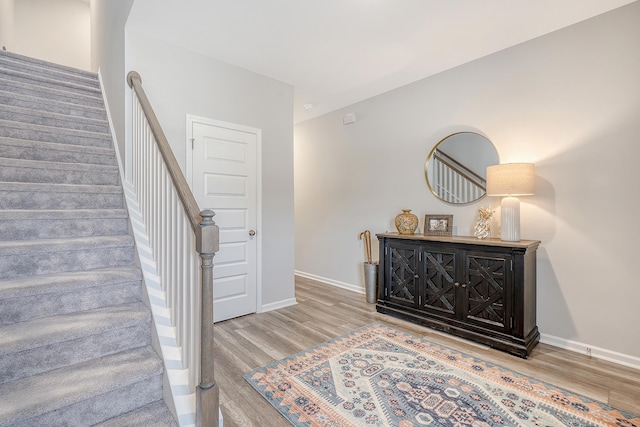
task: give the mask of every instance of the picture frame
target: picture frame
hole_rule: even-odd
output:
[[[424,222],[423,234],[429,236],[451,236],[453,227],[453,214],[426,214]]]

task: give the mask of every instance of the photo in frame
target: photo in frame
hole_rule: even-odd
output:
[[[423,232],[424,235],[433,236],[451,236],[453,227],[453,215],[443,214],[426,214],[425,217]]]

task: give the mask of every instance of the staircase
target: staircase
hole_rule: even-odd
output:
[[[151,315],[141,298],[141,273],[134,263],[134,242],[131,235],[115,154],[97,75],[0,51],[0,426],[177,426],[163,399],[163,363],[151,346]]]

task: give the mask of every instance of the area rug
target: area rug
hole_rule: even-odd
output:
[[[476,427],[499,426],[561,426],[582,427],[601,426],[640,427],[640,417],[494,365],[375,322],[369,325],[305,351],[245,374],[244,378],[294,426],[389,426],[408,427],[427,426]]]

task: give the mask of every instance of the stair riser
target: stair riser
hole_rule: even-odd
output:
[[[27,73],[31,75],[49,79],[57,80],[63,82],[69,82],[80,85],[96,88],[100,87],[96,77],[86,76],[70,73],[64,70],[59,70],[49,67],[45,68],[36,64],[22,61],[18,61],[0,55],[0,67],[17,71],[23,73]]]
[[[45,78],[41,78],[37,76],[26,75],[23,73],[8,71],[0,67],[0,76],[4,79],[45,88],[49,88],[70,93],[91,96],[99,96],[100,94],[99,88],[86,86],[64,81],[50,80]]]
[[[5,191],[0,188],[0,209],[58,209],[62,210],[73,209],[119,209],[124,207],[123,197],[122,193],[84,193],[70,192],[66,193],[60,192],[44,192],[40,193],[24,191],[26,192]]]
[[[149,322],[142,322],[138,324],[102,333],[24,351],[14,354],[8,354],[0,357],[0,384],[83,362],[122,351],[144,346],[150,343],[151,330]]]
[[[68,426],[81,427],[96,424],[156,401],[162,399],[162,375],[156,375],[136,383],[105,393],[92,397],[81,402],[58,409],[33,418],[18,420],[10,425],[14,427],[55,426]],[[0,422],[0,427],[5,425]]]
[[[16,109],[16,108],[0,105],[0,119],[21,123],[41,125],[65,129],[71,129],[102,133],[108,133],[110,129],[106,121],[97,121],[93,119],[88,119],[76,117],[56,116],[43,113],[37,110]]]
[[[43,295],[38,294],[12,298],[0,299],[0,325],[4,325],[21,322],[44,317],[60,315],[122,304],[132,303],[141,300],[141,281],[136,281],[84,288],[79,289],[69,292],[60,292]],[[23,308],[29,306],[29,311]]]
[[[67,272],[132,265],[134,258],[134,247],[119,247],[96,249],[90,249],[82,251],[59,251],[51,252],[35,251],[29,255],[21,254],[0,256],[0,279],[11,279],[31,275],[50,274],[62,272]]]
[[[42,99],[20,94],[7,92],[0,92],[0,104],[20,108],[36,110],[65,115],[73,117],[79,117],[100,120],[107,120],[104,110],[96,108],[79,107],[72,104]]]
[[[31,168],[0,165],[0,181],[7,182],[49,183],[62,184],[106,185],[117,185],[119,182],[119,175],[116,169],[112,173],[102,172],[95,172],[79,170]]]
[[[57,132],[55,128],[45,128],[11,127],[12,122],[4,122],[0,124],[0,137],[23,139],[36,141],[98,147],[107,148],[111,148],[112,144],[111,140],[108,135],[98,134],[90,136],[81,134],[82,130],[75,133],[71,130],[67,130],[63,133]]]
[[[54,89],[27,84],[5,79],[0,74],[0,91],[4,91],[41,98],[45,101],[49,100],[59,102],[63,102],[81,106],[87,106],[97,108],[104,108],[104,104],[102,99],[98,97],[81,95]]]
[[[116,166],[117,162],[116,158],[111,151],[109,154],[102,154],[86,153],[81,151],[83,147],[77,147],[76,151],[71,151],[55,149],[50,145],[63,145],[61,144],[54,144],[40,143],[33,141],[24,141],[24,145],[8,145],[0,139],[0,157],[12,159],[34,160],[45,161],[54,161],[66,163],[80,163]]]
[[[7,220],[3,221],[0,230],[0,240],[9,240],[54,239],[76,237],[107,236],[124,235],[128,233],[128,218],[83,218],[79,219],[75,218],[67,219],[48,219],[44,220],[22,219]]]

